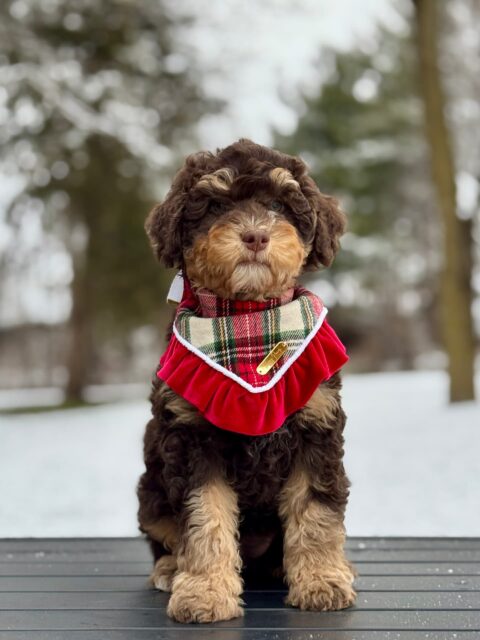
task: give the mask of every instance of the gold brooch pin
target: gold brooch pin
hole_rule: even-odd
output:
[[[284,354],[287,350],[288,346],[286,342],[282,341],[275,345],[272,349],[256,368],[257,373],[263,375],[267,374],[270,370],[278,361]]]

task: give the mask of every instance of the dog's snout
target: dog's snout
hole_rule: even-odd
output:
[[[265,249],[269,242],[270,238],[268,232],[255,230],[246,232],[241,235],[241,239],[248,249],[255,252]]]

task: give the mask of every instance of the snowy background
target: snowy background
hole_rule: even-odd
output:
[[[347,515],[347,530],[350,535],[480,536],[479,480],[480,476],[480,405],[473,403],[447,404],[447,378],[436,372],[351,375],[345,377],[344,402],[348,416],[346,436],[346,467],[353,484]],[[141,451],[144,427],[149,415],[149,407],[146,401],[127,401],[94,407],[27,415],[0,416],[2,440],[0,471],[0,536],[125,536],[137,534],[135,485],[143,467]],[[43,392],[44,402],[55,401],[54,394]],[[21,403],[21,393],[17,393],[15,404]],[[0,400],[5,405],[8,401],[5,394]]]
[[[337,194],[348,213],[349,227],[338,261],[316,284],[352,357],[345,380],[344,401],[347,413],[346,467],[353,484],[346,522],[349,535],[480,536],[480,402],[448,403],[447,359],[440,339],[438,294],[442,260],[441,230],[425,141],[415,53],[413,3],[400,0],[295,0],[265,0],[254,7],[240,0],[162,0],[134,5],[116,0],[6,0],[0,4],[0,370],[0,536],[136,536],[136,484],[142,469],[142,437],[149,414],[147,381],[160,351],[161,327],[171,313],[161,306],[169,277],[154,264],[142,227],[147,210],[164,193],[185,152],[225,145],[242,135],[304,156],[325,192]],[[443,5],[439,24],[440,64],[447,95],[446,109],[454,148],[459,217],[471,221],[473,321],[480,336],[480,110],[478,1],[453,0]],[[82,354],[85,361],[81,390],[67,390]],[[101,251],[88,251],[91,238],[100,238]],[[75,299],[83,314],[72,314]],[[65,409],[64,400],[82,407]]]

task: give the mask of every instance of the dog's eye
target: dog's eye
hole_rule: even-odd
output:
[[[270,210],[278,212],[282,210],[283,208],[283,204],[281,201],[277,200],[273,200],[270,204],[269,206]]]

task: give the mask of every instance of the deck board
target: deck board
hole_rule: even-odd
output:
[[[102,562],[83,561],[53,562],[36,561],[0,562],[0,577],[14,577],[43,576],[48,577],[75,576],[143,576],[149,573],[151,566],[151,562],[118,561]],[[362,577],[374,576],[480,576],[480,562],[451,561],[441,562],[435,561],[430,563],[422,562],[366,562],[356,560],[355,565]]]
[[[284,606],[285,589],[249,590],[245,594],[245,618],[205,626],[176,624],[166,616],[167,595],[150,589],[147,579],[151,564],[147,544],[140,538],[116,539],[22,539],[0,540],[0,638],[7,640],[80,640],[164,640],[179,640],[191,637],[197,640],[277,640],[413,640],[480,639],[480,539],[402,538],[353,538],[348,540],[347,551],[360,573],[356,581],[358,596],[357,605],[348,611],[327,613],[303,612]]]
[[[479,640],[478,631],[403,631],[377,631],[373,630],[359,631],[338,628],[325,631],[320,630],[286,629],[267,630],[211,628],[194,626],[188,627],[181,626],[174,629],[144,629],[84,630],[38,631],[13,631],[5,633],[5,640],[344,640]]]

